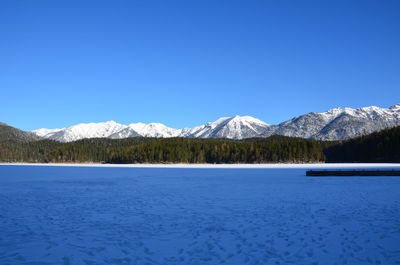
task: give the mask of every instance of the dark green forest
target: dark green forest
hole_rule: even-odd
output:
[[[364,136],[341,142],[335,145],[330,146],[324,150],[326,158],[326,162],[400,162],[400,126],[389,129],[387,129]]]
[[[5,141],[0,142],[0,160],[4,162],[55,162],[78,163],[88,162],[101,163],[252,163],[285,162],[324,162],[323,148],[333,143],[280,136],[273,136],[268,138],[239,141],[220,139],[204,139],[170,138],[165,139],[139,137],[123,139],[110,139],[102,138],[86,139],[68,143],[63,143],[47,140],[20,143],[22,142]]]
[[[30,135],[24,135],[18,132],[20,138],[8,135],[16,132],[6,128],[6,137],[0,139],[0,162],[79,163],[290,163],[333,162],[400,162],[400,127],[396,127],[346,141],[321,141],[281,136],[273,136],[266,138],[259,138],[240,140],[216,139],[166,138],[155,138],[137,137],[122,139],[111,139],[103,138],[85,139],[67,143],[62,143],[50,140],[38,140]]]

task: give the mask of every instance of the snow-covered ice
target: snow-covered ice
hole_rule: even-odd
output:
[[[147,168],[38,166],[0,165],[0,264],[64,264],[175,264],[230,264],[400,264],[400,177],[305,177],[305,168]]]

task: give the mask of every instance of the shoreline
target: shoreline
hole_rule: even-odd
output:
[[[0,166],[27,166],[60,167],[96,167],[119,168],[190,168],[231,169],[263,169],[296,168],[302,169],[313,168],[400,168],[400,163],[331,163],[333,164],[325,163],[295,164],[291,163],[265,164],[110,164],[88,163],[0,163]]]

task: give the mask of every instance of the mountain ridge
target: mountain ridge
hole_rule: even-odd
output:
[[[0,122],[0,140],[3,141],[25,142],[31,142],[35,141],[43,139],[42,138],[31,132],[26,132],[13,127],[8,125],[8,124]]]
[[[383,108],[372,106],[354,109],[352,108],[336,108],[323,112],[312,112],[295,117],[287,121],[274,125],[269,124],[250,116],[241,116],[223,117],[211,122],[191,128],[176,129],[168,127],[160,123],[132,123],[128,125],[119,124],[113,121],[98,123],[80,123],[66,128],[58,129],[48,129],[44,128],[32,131],[32,132],[41,137],[64,142],[68,142],[86,138],[104,137],[108,138],[117,139],[140,136],[161,138],[176,137],[199,138],[217,138],[240,139],[259,137],[267,137],[275,134],[280,135],[321,140],[342,140],[352,138],[384,129],[400,125],[400,103],[387,108]]]

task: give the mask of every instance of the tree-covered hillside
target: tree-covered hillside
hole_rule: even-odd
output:
[[[320,142],[298,138],[278,137],[272,137],[270,138],[249,140],[245,141],[220,140],[216,139],[189,139],[183,138],[159,139],[149,142],[129,147],[117,149],[116,148],[110,149],[110,160],[107,162],[116,163],[150,163],[154,162],[173,163],[257,163],[280,162],[312,162],[325,161]]]
[[[0,123],[0,142],[5,141],[25,142],[29,142],[36,141],[40,140],[41,138],[34,134],[30,132],[26,132],[10,126],[4,123]]]
[[[400,162],[400,126],[389,129],[387,129],[364,136],[342,142],[325,149],[326,162]]]
[[[279,137],[274,137],[241,141],[213,139],[162,138],[164,139],[138,137],[119,140],[101,139],[93,139],[89,141],[83,140],[64,144],[57,147],[50,151],[43,159],[47,162],[93,162],[116,163],[252,163],[275,162],[315,162],[324,160],[322,149],[322,142],[307,140],[299,138]]]
[[[0,161],[3,162],[45,162],[45,158],[50,151],[63,144],[58,142],[50,140],[43,140],[31,142],[22,142],[16,141],[9,140],[5,141],[0,141]]]

